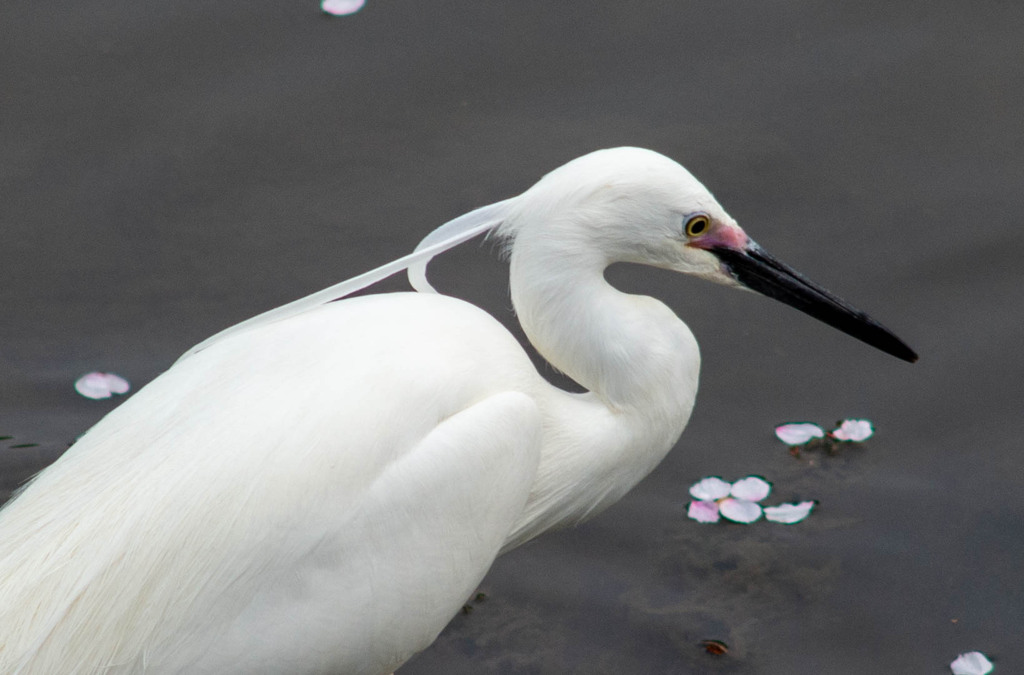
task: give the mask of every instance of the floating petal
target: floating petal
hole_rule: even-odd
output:
[[[798,523],[807,517],[815,505],[815,501],[805,501],[797,504],[790,503],[776,506],[764,507],[763,511],[766,519],[773,522],[788,524]]]
[[[759,519],[762,514],[762,510],[760,506],[753,502],[740,499],[729,498],[722,501],[719,505],[719,510],[722,516],[734,522],[741,523],[752,523]]]
[[[862,442],[873,435],[873,430],[871,422],[867,420],[862,420],[846,419],[841,422],[840,426],[830,434],[838,440],[845,441]]]
[[[994,666],[985,655],[980,652],[976,651],[960,654],[956,660],[949,665],[954,675],[985,675],[993,670]]]
[[[756,476],[750,476],[734,483],[731,487],[730,494],[735,498],[752,502],[757,502],[767,497],[771,489],[771,484]]]
[[[91,372],[78,379],[74,385],[77,392],[83,396],[93,399],[102,399],[109,398],[114,394],[123,394],[128,392],[130,388],[128,381],[115,374],[109,373]]]
[[[707,477],[690,487],[689,493],[695,498],[699,500],[708,500],[713,501],[729,496],[732,485],[718,477]]]
[[[321,7],[323,12],[337,16],[353,14],[361,9],[365,5],[365,0],[323,0]]]
[[[693,519],[703,523],[711,523],[718,522],[720,519],[718,504],[713,501],[702,501],[697,501],[691,502],[688,509],[688,516]]]
[[[811,423],[789,423],[775,427],[775,434],[780,440],[788,445],[794,446],[806,443],[815,438],[822,438],[825,434],[824,430],[818,425]]]

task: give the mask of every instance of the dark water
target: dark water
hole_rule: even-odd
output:
[[[373,2],[354,17],[329,19],[310,1],[126,3],[103,0],[57,3],[6,0],[0,6],[0,205],[0,437],[0,487],[6,492],[48,461],[115,404],[78,398],[70,383],[87,370],[114,370],[141,386],[191,345],[227,325],[405,253],[433,226],[474,206],[513,195],[562,162],[596,148],[627,144],[652,147],[685,163],[763,246],[888,324],[921,353],[920,364],[905,365],[765,299],[650,270],[614,269],[616,284],[662,297],[688,321],[703,346],[703,386],[689,430],[663,465],[620,504],[578,529],[545,537],[499,560],[481,589],[488,595],[401,673],[943,673],[959,651],[982,649],[1004,674],[1024,669],[1024,455],[1021,442],[1024,212],[1024,10],[1017,3],[607,2]],[[706,474],[737,478],[754,472],[774,480],[777,499],[819,498],[819,511],[797,526],[701,526],[685,518],[686,487]],[[849,415],[874,419],[879,434],[861,449],[795,461],[771,435],[773,424],[791,420],[831,421]],[[435,284],[510,319],[502,266],[487,249],[469,246],[438,264]],[[711,658],[698,644],[709,637],[727,642],[729,654]]]

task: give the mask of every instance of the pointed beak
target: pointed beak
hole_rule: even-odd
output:
[[[740,284],[752,290],[785,303],[839,330],[902,360],[914,362],[919,358],[913,350],[889,330],[865,314],[806,278],[769,254],[753,241],[747,239],[742,246],[715,245],[705,248],[719,259],[729,274]]]

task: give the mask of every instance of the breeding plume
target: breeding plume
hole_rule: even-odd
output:
[[[525,193],[458,218],[430,234],[414,253],[383,267],[235,326],[201,343],[91,429],[0,512],[0,673],[45,674],[389,673],[432,641],[475,589],[498,554],[553,528],[578,523],[614,503],[655,467],[677,441],[690,415],[698,383],[699,349],[688,327],[658,299],[622,293],[605,282],[604,268],[619,261],[657,266],[776,298],[903,360],[916,360],[914,352],[885,328],[788,268],[756,245],[695,178],[672,160],[648,150],[621,148],[593,152],[554,170]],[[528,339],[547,360],[587,389],[569,394],[545,382],[512,335],[491,316],[471,304],[432,292],[424,273],[431,256],[485,231],[504,240],[509,253],[511,296]],[[407,267],[416,291],[336,300]]]

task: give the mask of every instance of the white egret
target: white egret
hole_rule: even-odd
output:
[[[388,673],[431,642],[474,590],[498,554],[555,527],[579,522],[615,502],[656,466],[680,436],[694,404],[699,368],[698,346],[688,327],[658,299],[622,293],[605,282],[604,268],[617,261],[649,264],[772,296],[904,360],[917,356],[892,333],[775,260],[754,243],[695,178],[673,161],[649,150],[619,148],[590,153],[555,170],[518,197],[472,212],[440,228],[406,258],[233,327],[198,346],[97,424],[0,512],[0,673]],[[429,291],[424,268],[432,255],[489,229],[509,245],[511,297],[524,331],[543,357],[588,390],[580,395],[559,390],[542,379],[514,337],[487,313],[463,301],[431,293],[393,293],[332,301],[406,267],[416,288]]]

